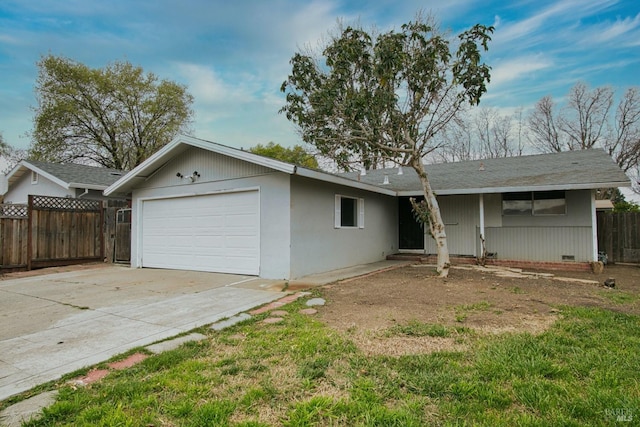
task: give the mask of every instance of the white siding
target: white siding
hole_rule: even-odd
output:
[[[479,225],[479,199],[477,195],[460,195],[458,196],[438,196],[438,203],[441,211],[441,215],[445,224],[445,231],[450,255],[476,255],[477,228]],[[426,246],[426,253],[436,253],[436,247],[434,239],[427,235]]]
[[[563,255],[574,256],[576,261],[582,262],[591,260],[593,250],[591,220],[591,192],[588,190],[566,191],[567,214],[554,216],[502,216],[502,198],[500,194],[489,194],[484,196],[486,245],[487,252],[497,253],[498,259],[537,261],[550,261],[561,262]],[[480,250],[479,231],[479,203],[477,194],[466,196],[442,196],[438,197],[447,236],[450,254],[477,256]],[[426,245],[426,253],[436,253],[435,243],[431,237],[427,236]]]
[[[28,200],[28,195],[42,195],[56,197],[75,197],[75,189],[70,189],[68,190],[40,175],[37,184],[32,184],[31,179],[31,173],[27,172],[19,179],[5,195],[4,198],[5,202],[10,201],[15,204],[26,204]]]
[[[153,188],[173,186],[193,185],[188,179],[176,177],[177,172],[189,177],[196,170],[200,175],[196,182],[220,181],[268,174],[274,171],[265,167],[194,147],[190,147],[184,152],[174,158],[162,167],[144,183],[138,188]]]
[[[310,274],[329,271],[365,263],[373,262],[385,259],[387,255],[397,252],[397,200],[393,197],[376,194],[299,177],[291,176],[291,279]],[[336,194],[362,199],[364,210],[364,228],[335,228],[335,198]]]
[[[591,261],[592,253],[592,238],[591,227],[581,226],[579,227],[518,227],[486,228],[486,246],[488,252],[497,253],[497,259],[559,262],[563,262],[563,255],[573,256],[576,262],[586,262]]]
[[[132,267],[141,267],[141,239],[140,216],[143,200],[152,198],[173,197],[183,195],[197,196],[222,191],[231,191],[243,189],[258,189],[260,197],[260,277],[274,279],[285,279],[290,277],[290,217],[289,176],[285,174],[263,168],[263,172],[269,172],[262,175],[233,178],[227,178],[233,175],[241,175],[243,170],[250,175],[256,171],[253,165],[240,161],[227,170],[222,167],[214,170],[198,167],[203,165],[201,157],[205,157],[208,152],[201,150],[191,152],[189,156],[180,156],[166,165],[152,178],[147,181],[144,188],[134,190],[132,204],[134,220],[132,226]],[[196,183],[187,184],[181,181],[180,185],[167,185],[175,176],[177,170],[176,165],[186,169],[183,173],[190,173],[196,170],[202,175]]]
[[[579,262],[591,262],[593,250],[591,219],[591,190],[586,190],[566,191],[567,215],[539,216],[502,216],[502,227],[486,227],[486,247],[488,252],[497,253],[498,259],[561,262],[563,255],[572,256]],[[491,202],[494,210],[501,209],[501,198],[496,198]]]

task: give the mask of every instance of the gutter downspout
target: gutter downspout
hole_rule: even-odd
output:
[[[78,199],[82,198],[82,197],[87,195],[89,193],[89,189],[87,188],[85,188],[84,192],[77,196]]]

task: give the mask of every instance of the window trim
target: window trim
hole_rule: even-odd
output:
[[[502,216],[514,217],[535,216],[545,217],[554,216],[562,216],[567,215],[567,204],[566,191],[562,190],[557,191],[547,191],[537,192],[533,191],[527,192],[502,193],[502,199],[501,206]],[[536,202],[540,202],[544,200],[564,200],[564,211],[561,213],[540,213],[540,207],[536,213]],[[517,211],[515,209],[513,213],[505,213],[505,201],[510,201],[516,202],[520,201],[525,202],[529,202],[529,209]],[[528,193],[530,197],[529,199],[524,198],[520,199],[516,198],[508,198],[505,200],[505,195],[510,194],[514,195],[519,194],[523,195]],[[557,193],[558,196],[562,193],[562,197],[549,197],[553,193]],[[537,199],[536,195],[540,195]]]
[[[39,175],[38,172],[34,171],[31,171],[31,184],[37,184],[39,179]]]
[[[364,198],[360,198],[338,194],[335,195],[334,218],[334,228],[339,229],[364,229]],[[342,199],[348,199],[355,200],[355,206],[356,212],[355,211],[356,226],[346,226],[342,225]]]

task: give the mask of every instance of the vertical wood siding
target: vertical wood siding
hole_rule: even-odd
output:
[[[188,185],[192,184],[188,178],[180,178],[176,176],[178,172],[187,177],[196,171],[201,175],[195,183],[227,180],[239,178],[263,175],[274,171],[265,167],[198,148],[192,147],[166,164],[143,184],[138,188],[155,188],[173,186]]]
[[[476,256],[477,227],[479,222],[479,203],[477,195],[462,195],[458,196],[443,196],[437,197],[445,227],[450,255],[467,255]],[[436,253],[436,248],[434,240],[429,236],[426,243],[426,249],[427,253]]]
[[[581,226],[576,227],[486,227],[486,246],[488,252],[497,254],[498,259],[510,260],[555,261],[559,262],[563,261],[563,255],[573,256],[576,262],[586,262],[591,261],[592,251],[592,232],[591,227]]]

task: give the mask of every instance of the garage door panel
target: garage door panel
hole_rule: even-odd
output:
[[[230,237],[225,240],[225,246],[230,249],[237,248],[244,249],[248,247],[251,243],[252,237],[249,236],[245,237],[239,236],[234,237]]]
[[[245,274],[259,274],[259,191],[244,192],[143,201],[142,247],[142,266],[149,267],[210,271]]]

